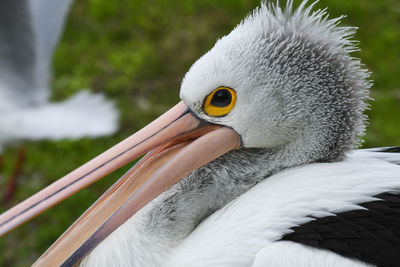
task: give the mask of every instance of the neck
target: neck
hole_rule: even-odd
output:
[[[127,221],[106,239],[83,261],[83,265],[103,263],[104,264],[113,263],[117,260],[123,261],[123,264],[131,266],[159,266],[169,254],[171,249],[178,244],[197,227],[200,222],[215,211],[223,207],[231,201],[247,191],[253,186],[270,175],[282,169],[295,164],[281,161],[284,157],[281,153],[287,153],[282,150],[248,149],[243,148],[231,152],[217,159],[192,173],[155,199]]]

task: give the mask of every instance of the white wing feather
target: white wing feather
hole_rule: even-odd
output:
[[[235,200],[206,219],[180,244],[174,249],[167,266],[251,266],[257,254],[264,248],[280,240],[281,236],[291,232],[290,228],[313,220],[309,216],[323,217],[327,214],[343,212],[362,208],[359,203],[377,200],[372,196],[387,192],[400,192],[400,166],[393,163],[400,161],[400,155],[396,153],[382,153],[357,150],[349,153],[345,161],[334,163],[318,163],[285,170],[266,179]]]
[[[322,250],[310,247],[290,241],[279,241],[271,244],[265,247],[258,252],[252,265],[252,267],[292,267],[296,266],[307,267],[371,267],[374,265],[367,264],[356,260],[346,258],[327,250]]]

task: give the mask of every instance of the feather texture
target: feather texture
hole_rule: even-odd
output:
[[[157,212],[164,202],[180,196],[167,194],[148,205],[119,228],[97,247],[82,261],[82,266],[107,266],[111,264],[115,266],[244,266],[250,266],[261,249],[280,241],[283,236],[291,233],[293,227],[309,223],[315,220],[341,213],[364,210],[363,203],[373,203],[378,200],[374,196],[388,192],[400,192],[400,167],[381,157],[383,153],[358,150],[348,154],[344,161],[335,163],[316,163],[285,170],[269,177],[206,218],[201,223],[187,219],[184,223],[193,229],[186,237],[174,232],[182,230],[180,220],[186,210],[194,212],[194,199],[184,199],[185,207],[176,205],[180,212],[173,217]],[[400,155],[393,153],[392,159],[400,160]],[[161,223],[164,218],[167,225],[170,217],[169,227]],[[283,250],[277,257],[285,255]],[[170,237],[179,237],[178,241]]]
[[[349,258],[355,258],[382,267],[395,267],[400,261],[400,196],[396,194],[386,193],[374,196],[377,200],[360,204],[363,209],[349,211],[328,216],[292,228],[293,232],[286,235],[281,239],[291,241],[322,249],[326,249]]]

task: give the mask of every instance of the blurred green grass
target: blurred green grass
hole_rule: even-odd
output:
[[[20,178],[17,194],[12,205],[24,199],[147,124],[178,101],[180,83],[186,71],[195,60],[212,47],[216,40],[229,32],[246,15],[260,3],[255,0],[225,0],[219,1],[205,0],[153,1],[123,0],[117,1],[88,0],[75,2],[71,10],[63,37],[54,57],[53,101],[61,100],[84,88],[105,93],[115,101],[121,112],[120,129],[117,134],[109,137],[72,141],[66,140],[55,142],[47,141],[25,143],[27,160]],[[374,86],[371,94],[374,99],[368,112],[370,121],[364,147],[400,145],[400,47],[400,2],[396,0],[368,1],[361,0],[322,0],[316,6],[322,8],[327,7],[331,18],[346,14],[342,24],[360,27],[355,38],[360,41],[361,51],[356,53],[373,73]],[[71,198],[18,229],[0,239],[0,266],[28,266],[98,197],[129,167],[125,167]],[[6,159],[4,177],[8,177],[13,167],[17,147],[8,147],[4,154]],[[4,185],[5,179],[1,178],[0,186]],[[0,212],[9,207],[0,206]]]

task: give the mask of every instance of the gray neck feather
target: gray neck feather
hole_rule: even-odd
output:
[[[242,149],[232,151],[190,174],[184,179],[158,197],[137,214],[139,218],[136,226],[141,236],[148,236],[142,240],[152,240],[151,243],[163,243],[162,248],[167,249],[177,244],[195,229],[200,222],[215,211],[223,207],[231,201],[247,191],[256,184],[272,174],[284,168],[297,165],[298,163],[290,161],[284,154],[289,153],[288,149],[279,149],[273,150],[240,148]],[[154,242],[155,238],[159,242]]]

